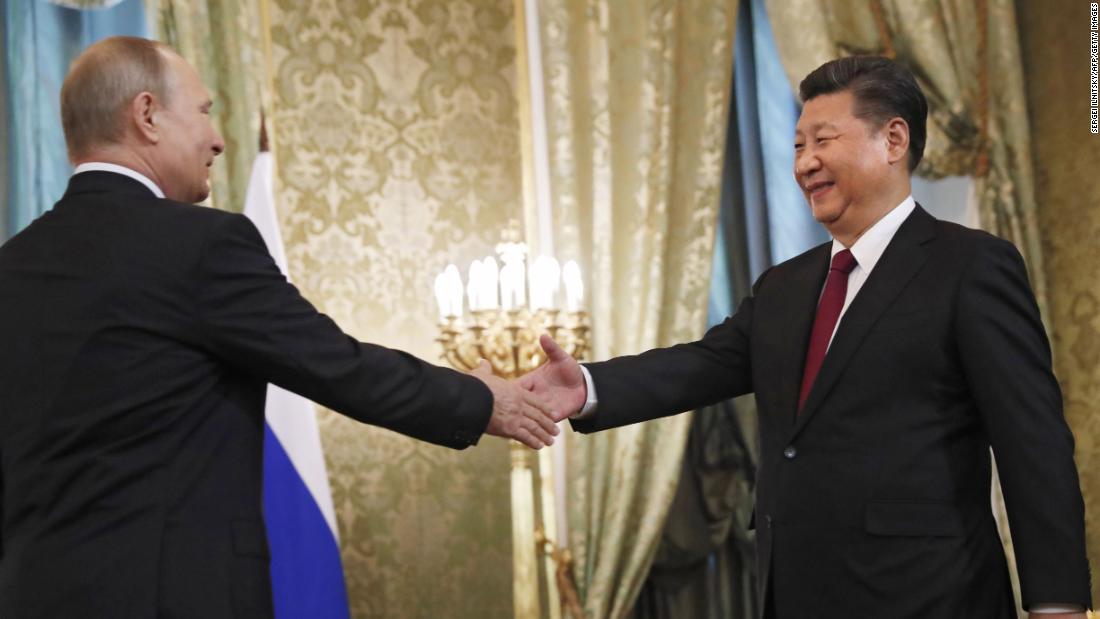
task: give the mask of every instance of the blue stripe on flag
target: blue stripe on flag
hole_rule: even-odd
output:
[[[337,542],[310,492],[269,425],[265,423],[263,500],[271,555],[271,570],[275,615],[279,619],[348,619],[349,612],[343,572]]]

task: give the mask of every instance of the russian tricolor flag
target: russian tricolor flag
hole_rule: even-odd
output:
[[[334,511],[313,404],[304,398],[269,384],[266,405],[263,501],[270,549],[275,615],[277,619],[348,619],[349,611]],[[287,263],[274,207],[272,184],[272,154],[263,150],[257,156],[250,179],[244,213],[256,225],[277,265],[287,276]]]

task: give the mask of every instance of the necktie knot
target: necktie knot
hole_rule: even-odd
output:
[[[844,249],[836,254],[833,258],[830,269],[838,271],[848,275],[857,265],[857,262],[849,249]]]

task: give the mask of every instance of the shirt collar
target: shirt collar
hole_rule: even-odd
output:
[[[844,249],[849,249],[860,268],[868,272],[873,269],[901,225],[915,209],[916,205],[914,198],[910,195],[865,231],[850,248],[845,248],[843,244],[834,239],[832,243],[832,257]]]
[[[150,179],[144,175],[130,168],[116,164],[104,162],[86,162],[78,165],[74,170],[73,175],[79,174],[85,172],[99,171],[115,173],[126,176],[140,182],[144,185],[157,197],[162,199],[165,198],[164,192]]]

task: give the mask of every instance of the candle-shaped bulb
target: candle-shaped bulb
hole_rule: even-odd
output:
[[[514,279],[512,276],[512,269],[511,265],[506,263],[500,270],[499,275],[499,283],[501,308],[505,310],[510,310],[514,308],[514,294],[512,290]]]
[[[522,257],[512,263],[513,269],[512,273],[514,278],[513,289],[515,295],[514,306],[518,308],[524,306],[527,302],[527,296],[526,292],[527,286],[527,275],[524,261]]]
[[[469,266],[466,288],[466,292],[468,301],[468,305],[471,311],[482,309],[482,302],[481,284],[483,281],[483,266],[480,260],[474,260]]]
[[[506,256],[504,265],[500,270],[501,307],[507,311],[521,307],[525,302],[525,275],[523,261],[514,256]]]
[[[456,317],[461,317],[463,312],[463,287],[461,277],[457,267],[453,264],[449,264],[445,270],[444,275],[446,282],[447,295],[449,308],[448,309],[448,314]]]
[[[481,297],[482,309],[488,309],[495,310],[499,307],[498,298],[499,272],[497,262],[493,257],[489,256],[482,261],[482,269],[483,281],[481,287]]]
[[[559,265],[554,258],[546,256],[538,256],[531,267],[529,277],[530,299],[530,306],[533,310],[554,308],[554,297],[559,287],[561,272]]]
[[[450,304],[447,285],[447,280],[444,272],[440,272],[435,279],[434,288],[435,295],[439,311],[441,321],[445,320],[450,314]]]

